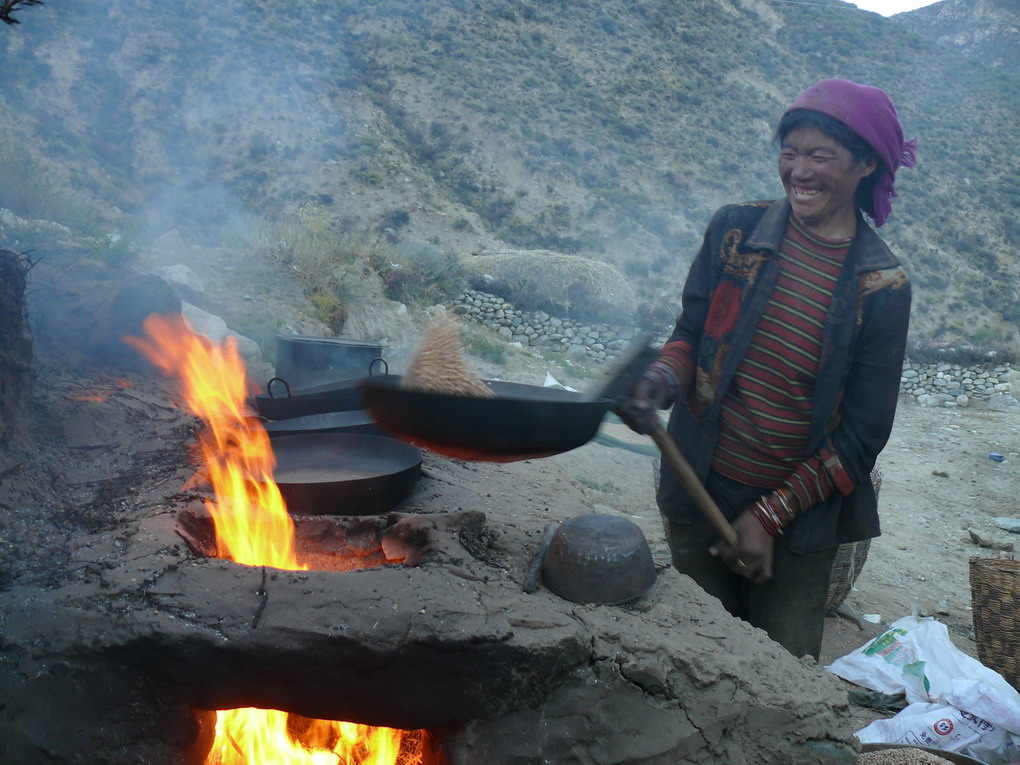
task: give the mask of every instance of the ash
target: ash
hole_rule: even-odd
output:
[[[162,510],[190,496],[182,488],[193,470],[189,455],[198,421],[173,403],[173,388],[167,381],[135,373],[112,374],[96,368],[71,369],[43,366],[34,386],[29,416],[0,449],[0,590],[23,584],[50,589],[75,581],[88,582],[118,550],[104,543],[144,516]]]

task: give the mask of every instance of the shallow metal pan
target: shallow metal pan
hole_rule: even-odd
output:
[[[387,437],[359,434],[331,433],[290,435],[271,439],[272,450],[277,462],[274,477],[290,513],[298,515],[367,515],[385,512],[396,506],[410,495],[420,476],[421,452],[412,445]]]

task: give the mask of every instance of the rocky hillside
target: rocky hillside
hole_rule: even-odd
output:
[[[920,166],[897,182],[900,197],[883,234],[909,267],[917,286],[914,332],[918,337],[996,343],[1016,341],[1020,319],[1017,206],[1020,202],[1016,58],[986,61],[924,36],[900,18],[887,19],[839,2],[772,3],[765,0],[569,0],[380,0],[370,3],[352,0],[180,0],[67,0],[21,10],[21,25],[0,30],[0,205],[24,217],[47,217],[93,236],[92,255],[130,259],[132,249],[176,227],[187,240],[208,245],[301,212],[329,228],[470,263],[472,252],[494,248],[545,249],[613,263],[633,284],[638,315],[662,321],[676,309],[680,284],[713,208],[724,202],[778,196],[771,131],[784,106],[806,85],[822,76],[842,76],[883,86],[897,102],[908,136],[920,139]],[[980,9],[989,0],[945,0],[955,8]],[[3,231],[9,245],[26,246],[18,232]],[[400,254],[371,261],[384,270]]]
[[[915,11],[897,15],[897,19],[917,34],[980,59],[984,65],[1016,72],[1017,62],[1020,58],[1020,5],[1009,0],[943,0]]]

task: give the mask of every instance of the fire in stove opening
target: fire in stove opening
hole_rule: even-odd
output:
[[[440,759],[434,750],[432,737],[424,730],[406,731],[347,722],[312,719],[281,711],[252,708],[218,710],[215,714],[215,736],[202,765],[440,765]]]

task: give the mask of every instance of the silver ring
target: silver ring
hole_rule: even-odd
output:
[[[748,567],[747,566],[742,560],[738,559],[736,561],[737,566],[741,569],[745,569]]]

